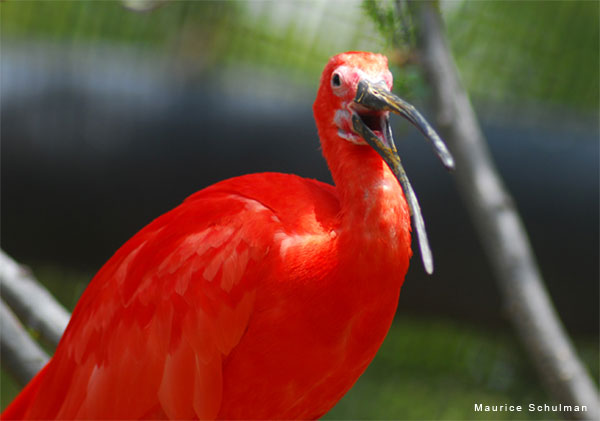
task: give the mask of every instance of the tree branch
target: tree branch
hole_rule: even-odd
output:
[[[10,310],[3,300],[0,300],[0,353],[2,356],[2,367],[10,373],[21,386],[25,386],[43,367],[50,358],[29,335],[23,327],[17,318]]]
[[[574,348],[563,327],[546,290],[523,224],[516,210],[512,199],[504,186],[494,165],[484,137],[466,92],[461,84],[457,70],[446,41],[440,15],[432,2],[410,2],[418,36],[418,50],[423,68],[433,90],[438,126],[456,159],[456,178],[459,189],[473,218],[481,240],[492,265],[510,317],[540,375],[556,400],[567,405],[587,406],[588,412],[573,412],[565,414],[568,418],[592,419],[597,420],[600,416],[600,406],[596,387],[576,355]]]
[[[0,291],[2,298],[21,320],[29,327],[40,332],[41,336],[53,345],[57,345],[68,323],[70,315],[52,296],[47,290],[43,288],[27,269],[19,265],[0,249]]]

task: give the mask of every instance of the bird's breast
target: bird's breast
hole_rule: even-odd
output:
[[[223,412],[218,415],[224,418],[240,416],[260,418],[317,418],[327,412],[351,387],[372,360],[389,329],[396,309],[399,292],[408,264],[408,256],[397,256],[397,248],[384,246],[394,234],[389,230],[386,239],[367,238],[362,245],[352,249],[345,243],[345,235],[340,229],[306,234],[280,231],[275,234],[268,267],[278,269],[265,275],[257,295],[255,310],[245,335],[226,361],[224,376]]]
[[[397,182],[363,172],[356,189],[347,197],[330,186],[286,176],[270,177],[270,185],[277,182],[291,194],[253,197],[274,213],[274,224],[269,234],[267,253],[256,268],[257,286],[255,303],[248,325],[239,343],[225,358],[223,364],[223,397],[219,418],[305,419],[318,418],[330,409],[356,381],[372,359],[388,331],[396,309],[399,292],[407,269],[410,238],[406,206]],[[250,178],[236,180],[237,186]]]

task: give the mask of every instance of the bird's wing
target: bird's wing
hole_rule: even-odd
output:
[[[63,338],[40,384],[41,394],[27,415],[33,418],[146,418],[160,416],[171,418],[214,418],[219,411],[222,391],[222,362],[243,336],[252,312],[256,287],[275,227],[273,213],[257,200],[235,194],[216,191],[188,201],[154,221],[130,240],[105,264],[82,295]]]

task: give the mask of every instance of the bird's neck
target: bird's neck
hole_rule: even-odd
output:
[[[329,166],[339,195],[341,208],[340,222],[342,231],[354,232],[354,236],[361,232],[364,241],[373,241],[392,248],[399,247],[410,248],[410,215],[404,194],[398,182],[387,165],[375,151],[369,146],[357,146],[338,137],[336,132],[327,135],[337,137],[332,142],[324,142],[323,151]]]

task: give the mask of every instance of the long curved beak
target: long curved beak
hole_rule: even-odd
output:
[[[372,147],[376,150],[388,165],[402,187],[405,194],[419,243],[421,255],[425,270],[429,274],[433,274],[433,258],[426,231],[420,207],[416,196],[403,167],[394,143],[387,113],[383,115],[380,124],[382,135],[381,139],[374,133],[358,112],[354,112],[352,116],[353,129],[358,134]],[[385,111],[391,111],[404,117],[416,127],[431,143],[436,153],[448,171],[454,169],[454,160],[443,141],[419,112],[413,106],[392,93],[382,84],[374,84],[364,79],[359,82],[354,102],[365,109],[378,112]]]

